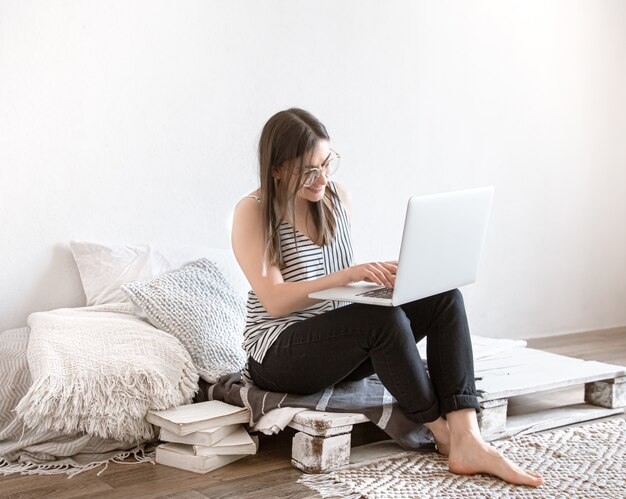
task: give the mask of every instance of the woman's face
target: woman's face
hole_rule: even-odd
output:
[[[297,191],[296,198],[304,199],[313,202],[317,202],[323,199],[328,180],[325,174],[320,174],[314,183],[310,187],[303,186]],[[314,150],[307,156],[307,160],[305,164],[305,169],[312,168],[322,168],[322,167],[328,158],[331,152],[328,140],[320,140]],[[297,188],[295,184],[293,188]]]

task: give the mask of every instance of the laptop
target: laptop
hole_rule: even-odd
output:
[[[310,298],[388,306],[396,306],[457,288],[476,281],[494,194],[494,186],[412,197],[408,201],[394,289],[390,289],[371,283],[363,282],[329,289],[309,294]]]

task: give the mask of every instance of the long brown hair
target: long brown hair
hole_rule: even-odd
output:
[[[292,225],[295,239],[295,206],[296,192],[303,184],[304,171],[310,154],[321,140],[329,140],[329,135],[324,125],[310,113],[297,107],[278,112],[270,118],[263,128],[259,144],[260,188],[261,204],[263,208],[263,224],[265,244],[265,256],[264,263],[281,267],[284,263],[281,251],[279,229],[284,213],[288,222]],[[334,237],[336,228],[336,221],[333,208],[338,200],[334,190],[327,188],[322,201],[308,203],[317,235],[313,242],[318,245],[328,245]],[[275,178],[273,174],[276,170],[280,171],[280,179]],[[296,185],[296,191],[289,186]],[[295,185],[291,180],[295,177]]]

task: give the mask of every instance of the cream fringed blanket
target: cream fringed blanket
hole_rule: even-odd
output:
[[[198,375],[187,352],[177,339],[133,316],[132,306],[125,304],[116,304],[72,309],[61,309],[31,314],[27,320],[31,330],[27,356],[33,384],[15,409],[28,427],[57,431],[69,434],[79,433],[128,442],[148,441],[154,437],[151,425],[144,420],[147,409],[165,409],[173,406],[190,403],[197,388]]]

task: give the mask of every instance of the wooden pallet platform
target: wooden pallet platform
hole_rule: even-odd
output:
[[[476,387],[484,392],[479,399],[481,410],[478,416],[479,424],[484,439],[490,441],[515,435],[535,432],[575,423],[596,419],[624,412],[626,404],[626,367],[579,359],[523,347],[519,347],[496,355],[475,361]],[[306,410],[297,414],[289,425],[298,431],[292,441],[292,465],[308,473],[323,473],[349,464],[351,451],[351,432],[354,425],[368,421],[363,414],[321,412]],[[584,403],[545,409],[531,414],[507,416],[508,399],[516,396],[532,394],[584,384]]]

